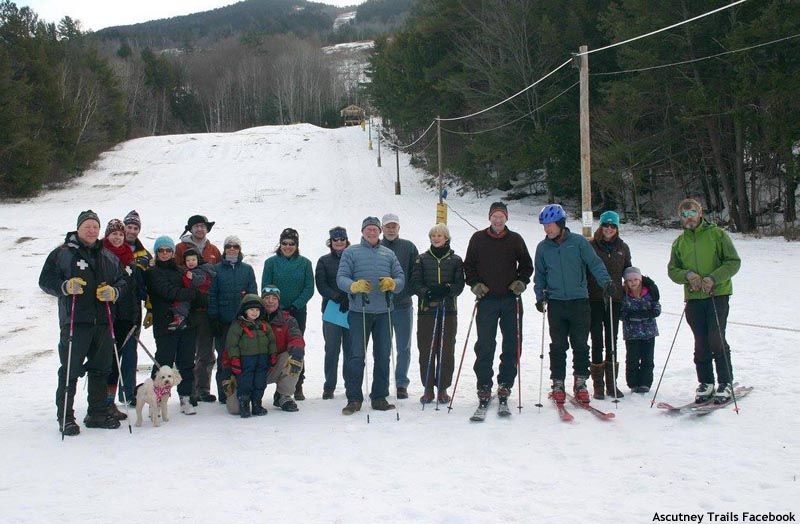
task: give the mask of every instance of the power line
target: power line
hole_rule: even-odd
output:
[[[390,141],[386,140],[389,147],[395,147],[401,150],[407,149],[411,147],[421,140],[428,132],[436,122],[435,118],[431,123],[419,137],[413,142],[405,146],[401,146]]]
[[[443,131],[453,134],[462,135],[477,135],[494,131],[515,123],[527,117],[542,109],[549,104],[569,91],[581,82],[577,81],[576,82],[543,104],[537,107],[526,114],[519,117],[509,122],[505,123],[493,128],[478,131],[468,132],[464,132],[446,129],[447,128],[442,128]]]
[[[800,37],[800,34],[796,34],[787,37],[747,47],[720,53],[704,57],[688,60],[666,64],[635,69],[624,70],[620,71],[601,73],[592,73],[591,76],[600,76],[615,75],[635,72],[639,72],[687,64],[735,53],[746,51],[765,46],[777,43],[794,38]]]
[[[491,110],[509,101],[525,92],[538,84],[559,70],[572,62],[572,59],[570,58],[555,69],[530,85],[521,90],[515,94],[491,106],[477,112],[459,117],[445,118],[438,118],[436,119],[442,122],[447,121],[455,121],[470,118]]]
[[[686,20],[677,23],[661,29],[656,30],[646,34],[641,35],[616,43],[599,48],[587,51],[583,53],[577,53],[573,56],[582,56],[602,51],[625,44],[644,38],[678,27],[685,24],[702,18],[745,2],[747,0],[738,0],[738,1]]]

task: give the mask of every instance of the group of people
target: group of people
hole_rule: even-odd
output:
[[[479,405],[485,407],[493,396],[497,327],[502,336],[495,394],[501,404],[507,403],[518,373],[522,348],[523,295],[533,278],[536,307],[549,323],[551,396],[557,403],[566,401],[567,351],[573,349],[571,394],[580,402],[590,402],[587,381],[591,376],[595,399],[624,397],[616,383],[619,370],[616,343],[620,321],[626,346],[625,379],[632,393],[646,393],[652,387],[656,320],[661,311],[658,286],[631,263],[630,249],[619,236],[620,216],[607,210],[590,242],[566,228],[566,213],[559,204],[546,205],[538,216],[545,233],[532,259],[522,235],[507,228],[508,208],[503,202],[493,202],[488,213],[489,226],[472,234],[463,260],[451,247],[448,226],[437,223],[429,232],[430,246],[420,254],[413,242],[399,237],[400,218],[392,213],[362,220],[360,241],[351,245],[345,227],[331,227],[326,244],[329,249],[312,270],[311,261],[300,255],[298,231],[289,227],[282,231],[274,254],[265,260],[259,291],[252,266],[243,261],[241,240],[233,234],[224,240],[222,253],[207,237],[215,223],[200,214],[190,217],[177,246],[168,235],[156,238],[153,257],[137,239],[142,225],[137,211],[109,222],[101,240],[101,219],[91,210],[79,213],[76,229],[47,257],[38,282],[45,292],[59,298],[60,356],[56,402],[59,427],[64,436],[80,433],[73,407],[77,378],[88,375],[86,427],[117,428],[126,415],[116,407],[116,400],[134,402],[139,329],[152,327],[156,344],[153,371],[166,364],[178,369],[183,379],[177,387],[181,412],[193,416],[198,402],[220,402],[242,417],[265,415],[263,397],[268,384],[277,384],[272,405],[288,412],[298,411],[297,401],[304,401],[306,307],[316,288],[322,297],[322,330],[325,346],[323,399],[335,398],[340,354],[347,403],[341,413],[352,416],[364,403],[363,383],[370,339],[373,359],[369,396],[372,410],[390,410],[390,362],[395,354],[394,379],[396,399],[408,399],[413,317],[412,297],[417,296],[417,337],[422,403],[450,401],[458,318],[457,299],[467,285],[476,298],[472,313],[477,333],[474,368]],[[728,234],[704,218],[701,204],[686,198],[677,209],[683,230],[672,246],[668,277],[685,288],[685,314],[695,336],[694,360],[699,382],[695,400],[724,402],[731,396],[732,368],[725,332],[732,278],[741,264]],[[211,392],[211,375],[216,364],[216,396]]]

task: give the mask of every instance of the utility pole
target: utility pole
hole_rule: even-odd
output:
[[[582,220],[582,234],[589,239],[592,235],[592,226],[593,218],[591,198],[591,165],[590,142],[589,94],[588,51],[588,46],[584,45],[579,48],[580,55],[574,56],[579,62],[580,96],[580,148],[581,170]]]
[[[381,168],[381,149],[380,145],[381,139],[381,135],[380,130],[376,128],[377,140],[378,149],[377,166]]]
[[[371,135],[371,125],[372,119],[370,115],[369,120],[369,135],[368,133],[369,139],[368,144],[368,148],[370,151],[373,150],[373,147]]]
[[[399,167],[399,146],[395,148],[396,154],[396,172],[397,176],[395,186],[395,194],[400,196],[401,192],[400,174]]]
[[[439,201],[437,205],[436,216],[436,223],[440,223],[447,224],[447,205],[443,201],[443,183],[442,160],[441,120],[437,114],[437,146],[438,168],[438,185]]]

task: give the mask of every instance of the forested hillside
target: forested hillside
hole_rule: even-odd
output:
[[[685,195],[699,196],[719,218],[741,231],[753,231],[758,225],[778,227],[795,222],[800,124],[800,3],[775,0],[745,3],[662,33],[589,55],[594,207],[622,209],[630,219],[671,217],[675,200]],[[499,0],[418,0],[403,30],[392,38],[378,39],[371,65],[369,95],[378,112],[389,122],[390,136],[410,145],[437,116],[445,119],[474,114],[510,98],[509,102],[470,118],[442,121],[442,162],[446,171],[477,191],[527,182],[520,192],[548,191],[557,200],[579,194],[578,70],[563,63],[584,44],[592,50],[654,31],[727,5],[728,1],[686,2],[555,0],[506,2]],[[437,165],[437,147],[430,147],[434,132],[409,149],[434,170]],[[556,69],[550,77],[512,98]]]

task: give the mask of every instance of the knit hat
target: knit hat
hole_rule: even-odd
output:
[[[230,245],[234,245],[239,247],[241,250],[241,245],[242,245],[239,237],[235,235],[231,235],[225,238],[223,246],[226,247]]]
[[[627,280],[632,277],[637,276],[641,279],[642,275],[642,274],[639,268],[631,266],[631,267],[626,268],[623,273],[623,277],[626,281]]]
[[[336,238],[341,238],[348,239],[346,228],[340,226],[336,226],[329,230],[329,238],[332,240]]]
[[[299,244],[299,234],[295,229],[291,228],[285,228],[280,235],[280,241],[287,240],[293,240]]]
[[[389,224],[395,224],[399,225],[399,218],[396,214],[392,213],[388,213],[383,216],[382,221],[382,225],[385,226]]]
[[[170,247],[174,252],[175,248],[175,244],[173,240],[168,236],[164,235],[159,237],[155,240],[154,247],[154,251],[158,251],[159,248],[164,247]]]
[[[205,262],[203,258],[201,253],[194,247],[190,247],[184,251],[182,256],[185,262],[187,257],[194,256],[197,258],[198,266],[203,264]]]
[[[611,223],[618,227],[619,227],[620,223],[619,215],[614,211],[609,210],[601,214],[600,219],[600,224],[607,224]]]
[[[273,295],[280,298],[280,289],[273,284],[268,284],[270,285],[265,285],[262,289],[262,298],[269,295]]]
[[[264,306],[261,300],[258,295],[254,294],[246,294],[242,299],[239,309],[239,316],[243,315],[247,309],[254,308],[258,308],[261,312],[263,314],[265,310]]]
[[[192,215],[188,220],[183,233],[191,231],[192,227],[197,224],[204,223],[206,224],[207,231],[210,232],[215,223],[208,221],[207,217],[200,215]]]
[[[362,221],[361,232],[367,227],[371,225],[377,226],[379,230],[382,231],[381,223],[377,217],[369,216]]]
[[[101,224],[100,220],[98,216],[94,211],[90,210],[85,210],[87,211],[82,211],[79,215],[77,219],[77,228],[81,227],[81,224],[87,220],[95,220],[99,226]]]
[[[140,217],[136,210],[132,210],[124,217],[123,222],[124,225],[134,224],[141,228],[141,222]]]
[[[104,237],[108,237],[112,233],[116,231],[124,232],[125,228],[124,224],[118,219],[113,219],[108,222],[105,232]]]
[[[501,211],[505,216],[508,220],[508,214],[507,205],[504,203],[499,201],[491,204],[489,212],[489,217],[497,211]]]

